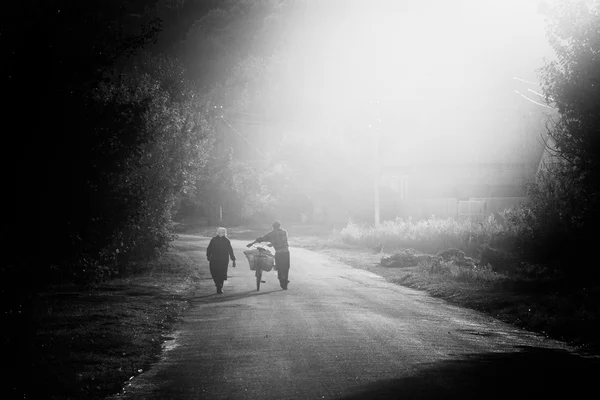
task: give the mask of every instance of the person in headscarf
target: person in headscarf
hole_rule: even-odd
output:
[[[290,257],[287,231],[283,230],[279,221],[275,221],[272,225],[272,231],[261,237],[256,239],[255,241],[247,245],[247,247],[251,247],[254,243],[269,242],[271,243],[275,251],[275,263],[277,270],[281,288],[287,290],[289,281],[288,277],[290,265]]]
[[[227,281],[227,274],[230,257],[233,262],[232,267],[236,268],[236,259],[230,241],[227,237],[227,230],[223,227],[219,227],[217,230],[217,235],[212,238],[207,248],[206,253],[210,268],[210,272],[217,289],[217,294],[222,294],[223,284],[226,279]]]

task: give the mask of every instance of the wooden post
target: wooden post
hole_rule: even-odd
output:
[[[381,140],[380,125],[381,120],[380,119],[379,101],[376,101],[375,106],[376,107],[375,112],[376,117],[375,126],[375,140],[374,163],[374,223],[375,227],[380,227],[380,194],[381,166],[381,155],[380,144]]]
[[[380,226],[380,211],[379,180],[377,176],[374,181],[374,204],[375,202],[374,210],[375,226],[378,227]]]

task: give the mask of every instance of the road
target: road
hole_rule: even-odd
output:
[[[141,399],[338,399],[557,398],[581,398],[596,385],[598,360],[575,355],[565,344],[529,333],[473,311],[449,305],[422,292],[395,285],[374,274],[353,268],[311,251],[292,247],[289,291],[280,290],[274,271],[267,273],[260,291],[256,291],[254,277],[242,252],[245,242],[232,241],[240,265],[231,269],[222,295],[217,295],[212,281],[205,274],[174,338],[167,342],[160,360],[148,371],[136,377],[118,398]],[[203,259],[207,239],[184,234],[180,239],[192,258]]]

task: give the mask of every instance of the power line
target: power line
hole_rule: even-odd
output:
[[[531,89],[528,89],[528,91],[533,93],[541,97],[544,97],[544,95],[537,92]]]
[[[512,78],[515,80],[517,80],[530,84],[540,87],[541,86],[537,83],[536,83],[529,81],[516,77]]]
[[[528,89],[528,91],[533,93],[543,98],[545,97],[544,95],[535,91],[531,89]],[[552,102],[554,102],[554,99],[550,97],[547,98]]]
[[[554,108],[547,105],[543,104],[531,99],[519,92],[520,91],[514,90],[516,91],[514,92],[518,94],[527,100],[533,103],[547,108],[554,109]]]

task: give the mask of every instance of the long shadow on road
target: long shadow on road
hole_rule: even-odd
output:
[[[396,379],[378,381],[357,389],[354,394],[343,398],[343,400],[374,399],[505,399],[552,399],[556,398],[571,399],[587,398],[595,392],[600,378],[599,360],[583,358],[565,351],[530,347],[521,347],[522,351],[509,353],[491,353],[461,356],[456,360],[439,362],[428,365],[413,375]]]
[[[219,303],[238,300],[248,298],[265,295],[272,294],[281,291],[281,289],[279,290],[262,291],[250,290],[239,293],[229,294],[228,295],[226,291],[224,294],[209,294],[198,296],[193,297],[188,300],[192,305],[209,304]]]

